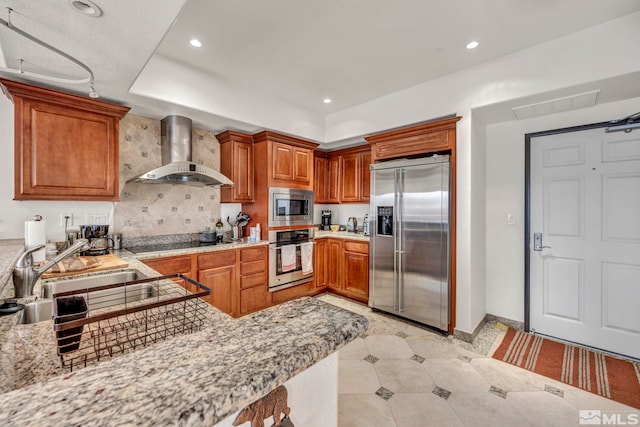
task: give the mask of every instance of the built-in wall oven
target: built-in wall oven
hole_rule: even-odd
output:
[[[271,292],[287,288],[308,282],[314,278],[313,268],[314,246],[314,228],[303,228],[301,229],[273,230],[268,231],[269,247],[269,290]]]
[[[269,203],[268,226],[272,227],[305,225],[313,225],[313,220],[314,196],[313,191],[307,190],[273,187],[269,187]]]

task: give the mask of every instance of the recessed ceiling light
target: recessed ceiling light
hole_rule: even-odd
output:
[[[67,4],[71,6],[74,10],[83,14],[87,16],[94,17],[98,17],[102,15],[102,10],[96,4],[89,0],[66,0]]]
[[[322,101],[326,104],[328,104],[332,102],[333,101],[329,98],[326,98]]]
[[[190,42],[189,42],[191,46],[198,48],[202,47],[202,42],[199,40],[194,38],[192,40],[191,38]]]
[[[468,49],[472,49],[476,48],[479,44],[477,41],[472,41],[466,45],[467,50]]]

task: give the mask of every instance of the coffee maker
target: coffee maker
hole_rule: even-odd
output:
[[[321,213],[321,230],[330,230],[332,211],[330,210],[322,210]]]

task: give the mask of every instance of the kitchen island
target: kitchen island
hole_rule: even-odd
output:
[[[300,298],[236,319],[210,307],[210,324],[201,331],[167,340],[71,373],[66,373],[0,395],[0,419],[8,425],[215,425],[280,385],[292,379],[325,359],[335,359],[334,352],[366,331],[368,324],[365,318],[313,298]],[[35,325],[15,325],[15,316],[4,316],[1,321],[3,371],[6,367],[7,331],[14,328],[25,330]],[[129,267],[148,275],[150,269],[132,256]],[[2,294],[6,295],[13,286],[7,286]],[[2,264],[0,272],[10,268]],[[291,417],[296,420],[295,407]],[[3,259],[14,258],[6,254]]]

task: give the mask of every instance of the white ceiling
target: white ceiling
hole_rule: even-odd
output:
[[[219,111],[204,111],[186,100],[177,105],[130,93],[130,87],[148,77],[144,70],[146,64],[156,58],[164,58],[195,69],[209,77],[212,84],[223,85],[230,91],[255,93],[256,99],[269,110],[269,97],[317,117],[321,121],[328,114],[581,30],[640,10],[640,0],[398,0],[334,0],[312,1],[286,0],[255,1],[245,0],[94,0],[104,12],[100,18],[87,17],[72,10],[68,0],[0,0],[0,18],[7,20],[6,6],[13,8],[11,23],[81,60],[94,71],[97,90],[103,98],[133,106],[134,112],[160,118],[167,114],[191,115],[201,127],[217,130],[232,128],[253,131],[270,125]],[[2,27],[0,31],[0,62],[16,68],[19,57],[25,60],[24,67],[30,71],[83,77],[87,74],[78,67]],[[74,86],[27,79],[37,84],[57,87],[87,95],[88,85]],[[198,37],[205,44],[199,49],[189,47],[188,42],[191,37]],[[465,46],[471,39],[481,42],[476,50],[466,50]],[[333,98],[331,105],[321,102],[326,97]],[[1,76],[16,79],[13,75],[0,72]]]

